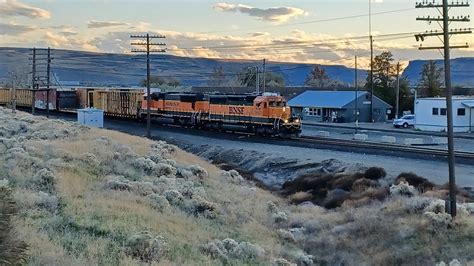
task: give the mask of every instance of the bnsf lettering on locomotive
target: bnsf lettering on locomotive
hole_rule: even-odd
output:
[[[244,107],[234,107],[230,106],[229,109],[229,113],[232,114],[243,115],[244,113]]]

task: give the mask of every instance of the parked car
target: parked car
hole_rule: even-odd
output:
[[[407,128],[410,126],[414,126],[415,122],[415,115],[404,115],[404,116],[398,119],[395,119],[393,122],[394,127],[397,128],[401,127],[406,128]]]

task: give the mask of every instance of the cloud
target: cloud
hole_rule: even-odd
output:
[[[128,23],[111,21],[89,21],[87,25],[89,29],[90,28],[104,28],[111,27],[124,26],[128,25]]]
[[[48,45],[54,48],[73,49],[77,49],[91,51],[99,51],[96,46],[92,45],[91,45],[89,41],[83,38],[79,37],[74,37],[57,34],[47,31],[49,32],[46,32],[44,40]]]
[[[73,36],[78,35],[78,33],[73,31],[63,31],[59,32],[61,35],[66,36]]]
[[[15,0],[0,0],[0,16],[9,17],[18,16],[22,16],[34,19],[38,18],[41,19],[49,19],[51,16],[50,12],[46,11],[46,10],[24,4],[19,2]]]
[[[253,7],[241,4],[218,3],[213,7],[217,10],[227,12],[239,12],[254,17],[261,20],[279,23],[285,22],[293,18],[307,14],[305,11],[299,8],[291,7],[273,7],[264,9],[260,8]]]
[[[8,24],[4,23],[0,23],[0,35],[4,35],[15,36],[23,34],[29,32],[33,31],[37,28],[30,26],[22,25],[11,23]]]
[[[270,35],[270,33],[266,32],[253,32],[255,33],[251,33],[250,36],[253,37],[269,37]]]

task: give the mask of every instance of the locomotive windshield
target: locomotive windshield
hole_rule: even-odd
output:
[[[286,107],[286,102],[284,101],[270,101],[269,104],[270,107]]]

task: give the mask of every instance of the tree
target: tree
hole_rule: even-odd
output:
[[[272,72],[269,72],[265,74],[266,87],[285,87],[286,83],[284,78],[282,75],[276,74]],[[260,81],[260,87],[263,87],[263,77]]]
[[[210,86],[217,86],[215,87],[221,86],[224,84],[225,80],[225,75],[224,71],[222,67],[214,67],[213,72],[210,77],[210,81],[209,79],[208,84]]]
[[[248,68],[243,68],[238,74],[237,76],[241,86],[248,87],[255,87],[256,81],[256,70],[255,68],[247,67]]]
[[[324,88],[330,83],[330,79],[326,73],[325,69],[320,67],[319,65],[315,65],[308,75],[305,81],[305,85],[308,86],[312,86],[317,87]]]
[[[392,63],[394,59],[392,53],[388,51],[386,51],[375,57],[372,63],[373,69],[373,73],[374,95],[380,98],[386,102],[394,106],[396,99],[396,92],[393,85],[397,83],[393,82],[396,80],[396,66]],[[371,86],[370,71],[368,71],[366,87],[370,92]]]
[[[400,82],[399,107],[400,112],[407,111],[411,110],[413,114],[414,108],[413,109],[414,104],[414,97],[410,92],[409,86],[409,82],[407,78],[400,78]]]
[[[14,69],[9,71],[8,72],[8,77],[5,83],[4,84],[5,88],[12,88],[13,82],[15,86],[16,87],[22,89],[29,88],[30,80],[29,74],[29,70],[26,68],[22,67],[18,67]]]
[[[257,76],[256,69],[254,68],[244,68],[239,72],[238,77],[241,86],[250,87],[255,87],[256,85]],[[266,73],[265,74],[265,80],[266,86],[271,87],[283,87],[285,86],[285,82],[284,77],[278,74],[272,72],[268,72]],[[260,80],[259,84],[261,89],[263,86],[263,75],[264,74],[260,73]]]
[[[440,67],[438,68],[435,61],[431,60],[424,65],[421,74],[421,79],[418,85],[422,96],[429,97],[433,97],[440,96],[442,92],[441,87],[443,83],[441,77],[443,69]]]
[[[155,88],[165,85],[168,86],[172,86],[174,87],[179,86],[181,85],[179,81],[175,79],[169,78],[164,78],[159,76],[153,75],[150,78],[150,87]],[[140,86],[146,87],[147,78],[144,79],[140,81]]]

